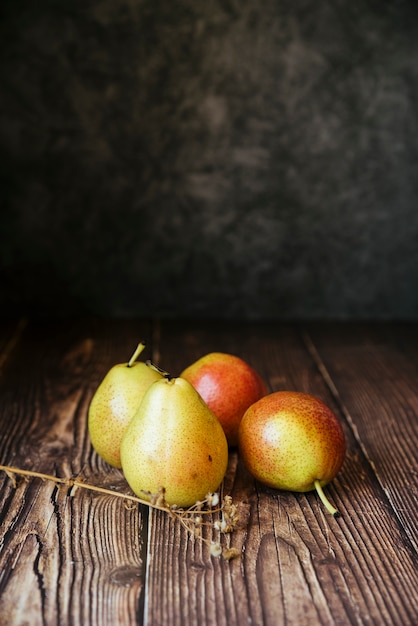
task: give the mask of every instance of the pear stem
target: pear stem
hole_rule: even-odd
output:
[[[144,349],[145,348],[145,344],[142,340],[138,345],[135,351],[131,357],[127,365],[127,367],[132,367],[132,366]]]
[[[339,511],[333,507],[325,495],[319,480],[318,479],[314,481],[314,485],[317,492],[322,502],[330,514],[335,518],[339,517],[340,515]]]
[[[162,369],[151,361],[152,360],[147,360],[146,363],[146,365],[155,371],[161,374],[164,378],[169,379],[173,378],[172,377],[169,373]]]

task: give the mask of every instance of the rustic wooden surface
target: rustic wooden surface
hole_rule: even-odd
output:
[[[141,505],[130,507],[121,499],[80,489],[75,492],[46,480],[16,478],[16,483],[3,471],[0,475],[0,625],[48,626],[66,624],[85,626],[172,625],[331,625],[360,624],[412,626],[418,624],[417,565],[418,326],[414,324],[273,324],[81,320],[77,321],[37,322],[1,321],[0,326],[0,463],[64,477],[81,476],[86,482],[129,493],[122,474],[101,461],[91,448],[86,426],[87,409],[94,390],[111,365],[128,359],[139,339],[147,342],[146,356],[176,376],[189,362],[214,349],[234,353],[248,360],[268,382],[270,390],[293,389],[313,393],[329,404],[340,417],[349,443],[346,461],[338,477],[325,489],[342,516],[335,520],[325,511],[315,493],[299,494],[274,491],[257,484],[246,472],[233,450],[222,492],[231,494],[240,511],[240,525],[234,533],[221,537],[225,545],[237,548],[240,556],[230,561],[211,556],[208,546],[192,536],[166,514]],[[207,529],[205,537],[218,540],[217,530]]]

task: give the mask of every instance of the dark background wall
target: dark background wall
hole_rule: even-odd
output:
[[[381,318],[418,319],[418,3],[397,0],[241,0],[173,0],[3,0],[0,10],[0,170],[1,183],[0,276],[2,313],[41,315],[98,314],[120,316],[140,315],[263,318]]]

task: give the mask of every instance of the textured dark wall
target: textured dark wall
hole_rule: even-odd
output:
[[[1,201],[0,268],[2,312],[50,315],[92,313],[120,316],[137,315],[267,318],[418,318],[418,3],[392,0],[246,0],[173,0],[3,0],[0,10],[0,151]]]

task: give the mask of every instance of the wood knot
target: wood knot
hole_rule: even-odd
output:
[[[121,567],[113,570],[110,574],[110,578],[111,582],[117,585],[124,587],[129,587],[138,584],[142,582],[143,575],[141,569],[133,567]]]

